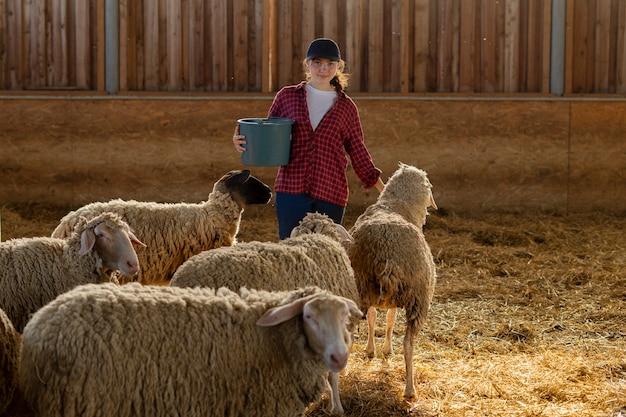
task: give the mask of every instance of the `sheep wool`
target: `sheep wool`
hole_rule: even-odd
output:
[[[15,329],[10,320],[4,311],[0,309],[0,416],[6,411],[12,401],[17,384],[17,378],[18,364],[20,349],[20,335]]]
[[[349,259],[331,219],[327,216],[316,213],[309,213],[305,218],[298,235],[276,242],[241,242],[236,245],[203,252],[190,258],[180,266],[173,276],[170,285],[181,287],[194,287],[198,286],[215,288],[226,287],[236,292],[240,287],[277,291],[290,290],[306,286],[317,286],[338,295],[358,301],[359,297],[352,267]]]
[[[309,288],[286,292],[269,292],[241,289],[239,295],[227,289],[179,288],[131,283],[120,287],[110,284],[81,286],[59,297],[35,314],[24,330],[19,381],[25,399],[38,416],[57,417],[71,415],[110,417],[183,415],[188,417],[233,415],[289,417],[302,414],[307,406],[320,398],[326,386],[329,355],[314,350],[302,311],[319,299],[329,303],[319,311],[337,310],[341,343],[352,343],[344,324],[348,315],[360,313],[355,303],[316,288]],[[291,310],[294,305],[299,305],[285,321],[271,322],[277,308]],[[348,358],[344,355],[340,367]]]
[[[167,284],[175,271],[186,259],[202,251],[235,244],[244,207],[251,204],[267,204],[272,196],[268,186],[250,174],[249,170],[228,172],[215,183],[207,201],[199,203],[165,203],[130,201],[117,199],[106,202],[94,202],[69,213],[61,219],[60,223],[53,232],[52,237],[66,238],[79,216],[92,216],[104,212],[114,212],[120,215],[146,244],[147,248],[137,252],[142,268],[135,280],[143,284]],[[127,277],[118,277],[121,283],[132,281]]]
[[[117,215],[112,213],[104,213],[91,219],[81,218],[70,236],[67,240],[48,237],[18,238],[0,243],[0,306],[11,320],[15,328],[21,332],[32,314],[60,294],[82,284],[109,282],[113,280],[113,272],[119,269],[130,276],[139,270],[139,263],[133,244],[142,244],[130,230],[128,225]]]
[[[374,356],[374,326],[376,318],[376,307],[390,309],[387,319],[387,329],[383,353],[391,353],[392,347],[390,337],[394,322],[396,308],[404,308],[406,315],[406,328],[404,340],[404,354],[406,370],[406,383],[404,395],[411,398],[415,395],[412,358],[414,338],[424,325],[433,295],[436,279],[435,263],[429,246],[425,239],[422,228],[426,220],[428,206],[437,208],[431,191],[432,187],[425,171],[412,166],[400,163],[399,167],[388,181],[376,202],[368,207],[357,219],[350,232],[354,241],[348,244],[347,251],[354,270],[355,278],[361,299],[361,307],[368,315],[369,333],[366,354]]]
[[[317,213],[309,213],[294,230],[289,238],[277,242],[243,242],[233,246],[219,248],[201,253],[190,258],[180,266],[173,276],[170,285],[181,287],[226,287],[236,291],[241,287],[275,291],[288,290],[309,286],[316,286],[357,302],[359,297],[353,271],[347,254],[341,242],[350,234],[339,225],[335,225],[328,216]],[[338,382],[338,375],[331,374],[330,412],[340,415],[344,410],[339,397]],[[361,317],[353,317],[349,324],[349,331],[352,332]]]

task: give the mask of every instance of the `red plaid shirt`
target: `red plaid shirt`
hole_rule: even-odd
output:
[[[292,129],[292,136],[289,163],[279,168],[274,187],[275,191],[291,194],[307,193],[318,199],[342,206],[347,204],[349,192],[346,171],[348,164],[346,153],[349,157],[354,171],[366,188],[370,188],[376,184],[381,172],[374,164],[364,142],[363,133],[357,108],[351,98],[341,91],[335,104],[322,119],[315,132],[311,126],[306,99],[306,81],[299,84],[282,88],[276,95],[269,111],[269,117],[285,117],[295,120]]]

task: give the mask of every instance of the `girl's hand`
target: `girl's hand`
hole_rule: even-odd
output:
[[[242,146],[246,144],[245,137],[246,136],[240,135],[240,127],[241,126],[237,125],[234,132],[233,138],[232,140],[236,150],[240,153],[242,153],[246,150],[244,146]]]

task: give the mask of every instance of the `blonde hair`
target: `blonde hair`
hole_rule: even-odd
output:
[[[339,59],[337,70],[335,75],[329,83],[338,91],[344,90],[348,85],[348,80],[350,76],[348,73],[344,72],[345,68],[345,61]],[[306,64],[308,60],[304,59],[303,64],[305,77],[307,82],[311,80],[311,72]]]

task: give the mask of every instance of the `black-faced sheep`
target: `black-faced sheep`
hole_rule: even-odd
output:
[[[95,215],[105,211],[118,213],[146,244],[147,248],[138,252],[142,268],[136,280],[143,284],[167,284],[175,271],[186,259],[203,251],[224,246],[230,246],[235,243],[244,207],[251,204],[267,204],[271,197],[271,191],[268,186],[250,174],[250,170],[230,171],[215,183],[207,201],[199,203],[162,203],[115,200],[88,204],[66,215],[51,235],[62,238],[66,237],[79,216]],[[129,281],[120,276],[120,282],[124,283]]]
[[[82,284],[107,282],[112,280],[113,271],[119,271],[130,277],[141,269],[133,244],[144,245],[132,232],[129,227],[118,215],[111,213],[104,213],[91,219],[81,218],[68,239],[62,239],[46,237],[20,238],[10,240],[0,243],[0,306],[6,313],[17,330],[21,332],[32,314],[60,294]]]
[[[20,350],[20,335],[15,329],[10,320],[3,310],[0,309],[0,416],[4,413],[11,403],[17,384],[17,375]]]
[[[348,232],[341,226],[334,223],[328,216],[317,213],[309,213],[292,232],[291,237],[277,242],[243,242],[230,247],[225,247],[203,252],[190,258],[180,266],[173,276],[170,285],[181,287],[209,287],[213,288],[226,287],[236,292],[241,287],[275,291],[283,291],[309,286],[316,286],[341,296],[357,301],[358,293],[350,261],[341,242],[350,238]],[[335,414],[342,414],[343,410],[338,389],[338,373],[330,373],[330,411]],[[350,327],[351,332],[358,320],[353,320]]]
[[[374,327],[376,319],[376,307],[389,309],[387,316],[387,329],[383,352],[388,354],[392,352],[391,333],[395,318],[395,308],[403,308],[406,313],[406,329],[404,339],[404,355],[406,371],[406,384],[404,392],[405,397],[415,397],[413,377],[413,352],[414,338],[424,325],[433,295],[436,279],[436,270],[431,250],[424,237],[422,228],[425,223],[428,207],[437,208],[431,191],[432,186],[423,170],[401,163],[386,185],[375,203],[370,206],[359,216],[350,232],[354,240],[347,247],[361,299],[361,308],[367,311],[369,334],[366,354],[374,356]]]
[[[19,372],[20,389],[37,416],[56,417],[71,415],[110,417],[143,416],[264,416],[289,417],[302,415],[306,407],[320,398],[327,385],[328,371],[340,372],[347,364],[351,342],[347,326],[350,315],[362,315],[353,301],[315,288],[309,288],[286,292],[269,292],[243,289],[237,294],[227,289],[179,288],[132,283],[125,285],[85,285],[61,296],[35,314],[24,330]]]

